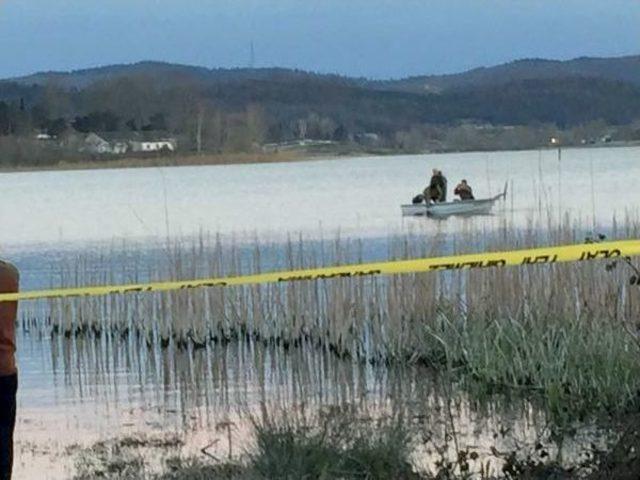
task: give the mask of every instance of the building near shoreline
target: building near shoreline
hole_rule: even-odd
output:
[[[103,154],[112,153],[112,148],[109,142],[100,136],[94,133],[89,133],[85,138],[82,146],[80,149],[80,151],[92,154]]]
[[[164,151],[173,152],[176,150],[177,145],[175,139],[159,139],[161,140],[139,141],[130,141],[131,152],[160,152]]]
[[[141,153],[166,152],[174,152],[177,148],[177,143],[175,139],[171,138],[164,138],[159,136],[135,132],[127,138],[120,133],[99,133],[91,132],[85,136],[78,149],[81,152],[89,153],[93,155],[122,155],[128,152]]]

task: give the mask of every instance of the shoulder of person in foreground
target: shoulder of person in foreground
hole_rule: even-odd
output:
[[[6,261],[0,260],[0,274],[4,278],[8,277],[10,278],[14,278],[18,280],[20,275],[18,269],[12,264]]]

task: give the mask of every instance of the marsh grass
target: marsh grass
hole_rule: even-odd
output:
[[[595,411],[603,414],[620,413],[640,407],[640,352],[637,345],[619,325],[604,322],[588,325],[578,319],[560,320],[549,319],[545,322],[520,321],[513,319],[502,320],[481,320],[456,324],[447,320],[428,332],[434,349],[429,355],[441,362],[478,397],[486,397],[498,393],[505,394],[524,393],[542,401],[542,405],[558,423],[569,423],[576,420],[583,420]]]
[[[357,478],[380,479],[393,478],[409,480],[423,478],[415,472],[410,460],[412,449],[410,433],[400,419],[381,419],[377,420],[356,418],[334,408],[320,413],[316,421],[298,422],[285,417],[274,419],[266,416],[259,422],[254,423],[256,449],[249,456],[250,468],[262,478]]]
[[[237,341],[281,348],[320,348],[336,356],[374,364],[423,364],[455,374],[467,387],[485,393],[508,390],[538,394],[553,415],[579,417],[591,413],[618,413],[637,406],[640,384],[637,331],[640,314],[640,288],[629,284],[630,273],[622,262],[598,261],[583,263],[540,265],[518,268],[464,270],[383,277],[343,278],[250,286],[60,300],[36,304],[26,318],[40,317],[39,329],[52,335],[139,338],[148,345],[190,350]],[[170,280],[250,274],[267,270],[306,268],[362,261],[366,255],[361,242],[342,240],[309,244],[298,238],[281,245],[269,245],[256,240],[252,247],[203,236],[189,243],[169,243],[151,261],[131,252],[115,252],[127,261],[114,268],[109,253],[83,257],[72,265],[62,266],[54,283],[68,286],[154,280]],[[485,250],[498,250],[584,241],[583,228],[566,220],[560,228],[514,230],[505,222],[498,230],[487,232],[468,229],[453,239],[409,234],[388,240],[384,258],[397,259]],[[622,227],[615,222],[612,237],[636,238],[640,231],[638,223],[627,219]]]
[[[581,463],[568,468],[549,456],[544,445],[539,444],[529,450],[518,449],[502,452],[492,448],[493,456],[500,459],[499,468],[491,467],[476,449],[456,447],[456,456],[447,455],[454,440],[450,438],[435,446],[430,455],[439,458],[428,471],[415,467],[416,448],[422,439],[416,435],[411,420],[398,416],[379,416],[375,418],[357,413],[355,408],[340,409],[330,408],[302,415],[298,412],[265,413],[258,419],[253,419],[252,440],[245,442],[238,458],[217,458],[209,454],[194,456],[181,454],[179,442],[137,437],[100,442],[89,448],[68,452],[76,458],[75,480],[104,479],[190,480],[211,479],[240,480],[329,479],[356,480],[362,479],[379,480],[389,479],[406,480],[454,480],[523,479],[534,480],[591,478],[595,479],[614,478],[605,475],[613,471],[629,473],[638,461],[629,463],[629,454],[637,445],[637,438],[629,440],[629,434],[624,435],[611,451],[590,452]],[[637,436],[637,425],[631,434]],[[620,478],[636,478],[628,475]]]
[[[245,448],[240,459],[213,459],[209,457],[182,457],[160,442],[149,445],[147,440],[136,438],[102,442],[76,453],[76,480],[87,480],[91,478],[122,479],[129,478],[162,480],[177,479],[251,479],[260,480],[283,479],[359,479],[382,480],[392,478],[400,480],[415,480],[431,478],[415,472],[411,462],[412,445],[410,433],[399,420],[360,418],[349,413],[333,409],[306,417],[281,415],[275,416],[269,415],[253,421],[253,443]],[[156,447],[155,457],[164,457],[160,470],[152,468],[149,456],[155,454],[149,447]]]

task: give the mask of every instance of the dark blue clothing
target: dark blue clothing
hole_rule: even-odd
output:
[[[17,374],[0,377],[0,480],[10,480],[11,476],[13,461],[13,437],[16,415],[16,396],[18,384]]]

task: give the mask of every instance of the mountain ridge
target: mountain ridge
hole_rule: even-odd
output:
[[[640,54],[616,57],[589,57],[585,56],[567,60],[558,60],[538,58],[525,58],[489,67],[479,67],[458,73],[439,75],[430,75],[414,76],[396,80],[374,82],[377,88],[407,91],[418,93],[431,93],[454,89],[473,88],[501,85],[516,80],[549,79],[575,76],[627,82],[640,86]]]
[[[44,71],[24,76],[2,79],[2,83],[13,82],[22,85],[43,85],[52,84],[65,88],[84,88],[98,82],[129,76],[152,76],[158,81],[169,83],[187,80],[205,83],[216,83],[241,80],[303,79],[310,78],[381,90],[389,90],[423,94],[438,93],[450,90],[496,86],[518,80],[547,79],[576,76],[626,82],[640,87],[640,54],[615,57],[595,57],[583,56],[568,60],[559,60],[540,58],[524,58],[496,65],[476,67],[462,72],[448,74],[412,76],[398,79],[378,80],[346,76],[333,73],[322,73],[283,67],[243,68],[210,68],[202,66],[151,60],[93,67],[67,71]]]
[[[344,82],[356,82],[356,79],[333,74],[318,73],[296,69],[281,67],[250,68],[246,67],[228,68],[210,68],[201,66],[150,60],[144,60],[138,62],[107,65],[67,71],[43,71],[24,76],[0,79],[0,82],[7,82],[25,85],[44,85],[51,83],[64,88],[85,88],[96,82],[115,79],[125,76],[166,75],[171,79],[178,81],[182,79],[205,81],[218,81],[276,79],[285,77],[290,78],[324,78]]]

